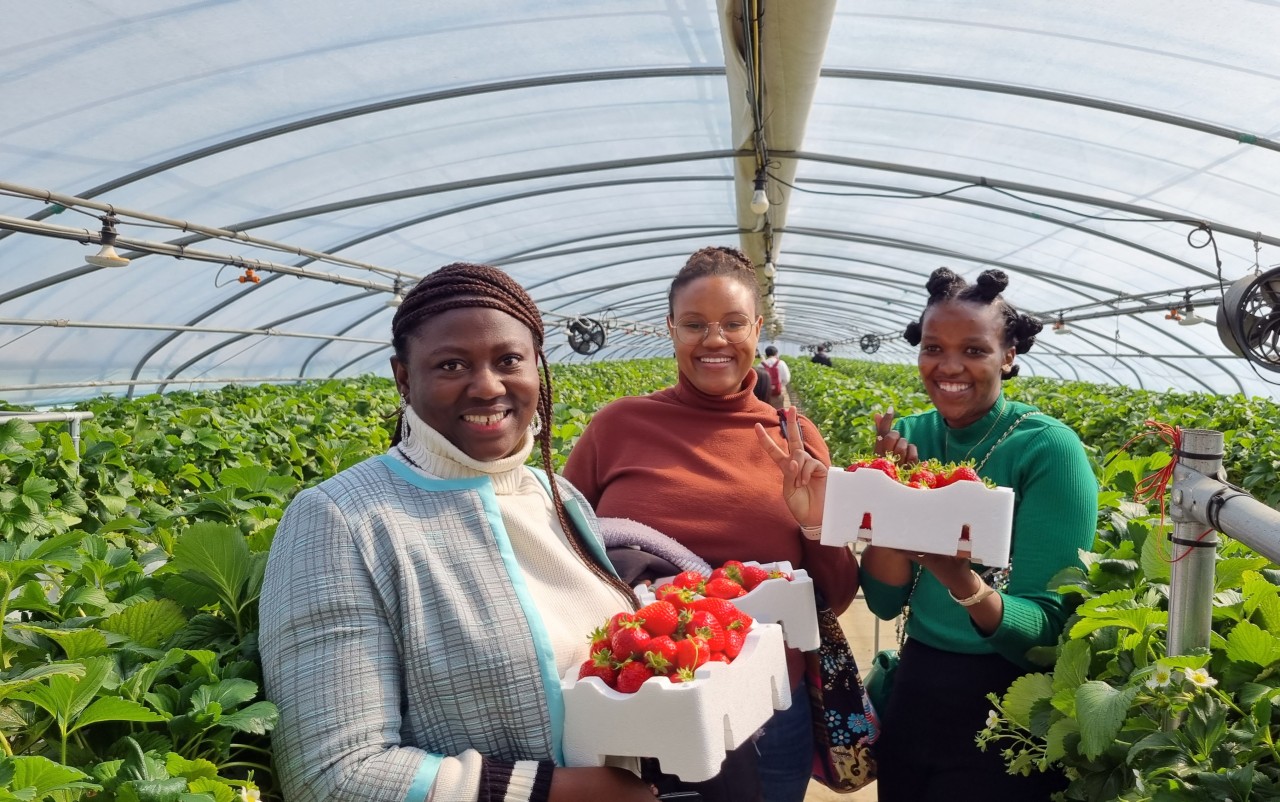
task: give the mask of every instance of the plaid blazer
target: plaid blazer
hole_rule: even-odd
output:
[[[533,607],[502,522],[497,497],[488,478],[433,480],[422,476],[388,455],[365,461],[298,495],[284,514],[271,547],[261,599],[261,650],[267,695],[279,706],[281,717],[272,737],[275,760],[287,800],[424,801],[443,757],[472,749],[497,760],[561,760],[563,705],[552,650],[538,611]],[[609,568],[589,507],[573,487],[560,482],[567,508],[604,567]]]

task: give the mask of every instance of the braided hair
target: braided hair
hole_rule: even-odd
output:
[[[700,249],[691,255],[672,281],[668,295],[669,315],[674,315],[674,297],[678,290],[698,279],[715,276],[724,276],[740,283],[749,290],[754,303],[754,309],[758,312],[760,305],[760,290],[754,267],[748,257],[736,248],[724,246],[711,246]]]
[[[536,351],[536,360],[541,366],[537,411],[544,424],[537,435],[542,467],[546,473],[556,515],[571,549],[602,580],[621,591],[634,607],[637,601],[631,588],[601,565],[593,558],[567,514],[551,460],[551,423],[554,418],[552,398],[552,377],[544,351],[544,324],[536,304],[526,290],[505,272],[491,266],[467,263],[452,263],[424,277],[405,296],[392,321],[392,347],[401,363],[408,364],[408,342],[425,322],[442,313],[453,309],[483,307],[500,311],[520,321],[532,334]],[[402,409],[392,440],[392,445],[399,443],[404,413]]]
[[[1008,276],[999,269],[987,269],[980,274],[975,284],[971,285],[947,267],[941,267],[932,272],[926,284],[929,297],[919,319],[905,327],[904,338],[913,346],[918,346],[922,338],[922,322],[930,307],[950,301],[961,301],[984,306],[995,304],[1003,317],[1003,344],[1005,348],[1014,348],[1017,354],[1026,353],[1034,344],[1036,335],[1044,328],[1040,321],[1016,310],[1001,294],[1008,285]],[[1015,364],[1001,376],[1003,381],[1018,376],[1019,366]]]

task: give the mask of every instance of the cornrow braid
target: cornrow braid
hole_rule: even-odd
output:
[[[748,257],[741,251],[735,248],[726,246],[709,246],[700,249],[691,255],[672,281],[668,295],[669,316],[674,314],[674,297],[678,290],[698,279],[711,276],[724,276],[737,281],[749,289],[757,313],[760,306],[760,290],[754,267]]]
[[[1003,343],[1006,348],[1013,347],[1018,355],[1030,350],[1043,326],[1039,320],[1017,311],[1002,295],[1009,282],[1007,274],[997,269],[987,269],[980,274],[976,283],[971,285],[947,267],[940,267],[931,274],[926,284],[929,297],[919,319],[907,325],[903,335],[909,344],[916,346],[921,342],[924,315],[930,307],[949,301],[961,301],[984,305],[996,304],[1003,318]],[[1018,375],[1021,366],[1015,364],[1008,372],[1002,374],[1002,380],[1010,379]]]
[[[524,288],[508,274],[492,266],[469,263],[451,263],[424,277],[405,296],[392,321],[392,345],[398,360],[407,364],[407,343],[423,324],[434,316],[453,309],[481,307],[498,310],[518,320],[527,327],[533,336],[541,376],[537,409],[544,424],[537,436],[542,468],[546,472],[556,515],[572,551],[602,580],[621,591],[635,609],[638,605],[634,592],[627,584],[600,565],[587,548],[580,533],[568,517],[552,462],[551,426],[554,419],[551,372],[543,348],[545,333],[543,320],[535,302]],[[392,446],[399,442],[403,420],[402,411],[392,436]]]

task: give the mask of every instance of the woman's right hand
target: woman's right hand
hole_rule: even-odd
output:
[[[620,767],[598,767],[568,768],[558,767],[553,771],[549,802],[581,802],[585,800],[616,800],[620,802],[653,802],[656,795],[655,789],[633,773]]]
[[[887,413],[874,413],[876,434],[874,448],[874,453],[879,457],[891,456],[895,457],[899,465],[910,466],[920,461],[916,446],[908,442],[902,434],[892,429],[892,424],[895,417],[892,407]]]

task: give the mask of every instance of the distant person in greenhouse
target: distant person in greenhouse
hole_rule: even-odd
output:
[[[826,346],[820,345],[816,347],[815,353],[811,360],[812,363],[822,365],[828,367],[833,367],[833,362],[826,352]]]
[[[261,650],[268,696],[281,710],[273,741],[275,761],[288,802],[348,801],[519,800],[566,802],[654,799],[653,788],[625,767],[556,768],[550,689],[588,654],[587,634],[616,612],[635,609],[635,596],[608,564],[590,510],[575,489],[551,474],[551,381],[543,350],[544,326],[533,299],[505,273],[492,267],[455,263],[427,276],[407,294],[392,321],[392,368],[403,405],[391,448],[296,496],[275,533],[261,598]],[[535,446],[540,450],[542,472],[524,466]]]
[[[776,409],[784,409],[791,405],[788,389],[790,385],[790,373],[788,365],[778,356],[778,350],[775,346],[771,345],[765,348],[765,358],[760,363],[766,371],[770,378],[770,387],[767,402]]]
[[[857,565],[849,549],[823,546],[802,536],[802,529],[819,523],[823,500],[808,480],[815,472],[825,476],[830,454],[818,428],[791,408],[783,413],[791,422],[784,433],[778,412],[752,394],[757,377],[753,368],[762,320],[755,269],[745,255],[733,248],[711,247],[694,252],[670,284],[668,324],[679,372],[676,385],[647,396],[618,399],[598,411],[571,452],[564,473],[604,518],[627,518],[641,522],[678,541],[715,567],[729,560],[786,561],[806,570],[837,614],[850,604],[858,587]],[[774,715],[753,748],[750,742],[729,755],[716,788],[697,787],[706,799],[745,802],[759,798],[748,782],[756,774],[767,802],[798,802],[804,798],[812,770],[813,743],[803,659],[799,651],[788,649],[793,704]]]
[[[888,703],[880,712],[883,731],[877,744],[880,802],[924,802],[974,796],[1005,802],[1041,802],[1068,784],[1063,776],[1051,774],[1009,775],[999,750],[980,751],[974,742],[991,709],[987,693],[1003,694],[1019,675],[1044,669],[1027,659],[1030,648],[1054,646],[1068,616],[1063,598],[1047,584],[1061,569],[1079,564],[1078,550],[1091,548],[1096,528],[1098,486],[1078,436],[1062,423],[1002,394],[1002,383],[1018,374],[1015,357],[1031,348],[1042,324],[1014,309],[1001,294],[1009,282],[1003,271],[986,270],[973,286],[947,268],[939,268],[927,281],[928,299],[920,319],[906,328],[905,340],[918,347],[918,371],[935,409],[896,420],[892,412],[876,416],[876,453],[908,462],[932,458],[947,462],[972,462],[981,476],[1016,493],[1011,566],[1007,573],[972,565],[968,558],[913,553],[871,545],[861,554],[862,585],[868,606],[880,619],[894,619],[909,604],[905,640]]]
[[[770,384],[771,380],[767,371],[760,362],[762,358],[758,350],[755,354],[755,363],[753,368],[757,377],[756,382],[753,388],[753,393],[757,399],[768,402],[771,388]]]

